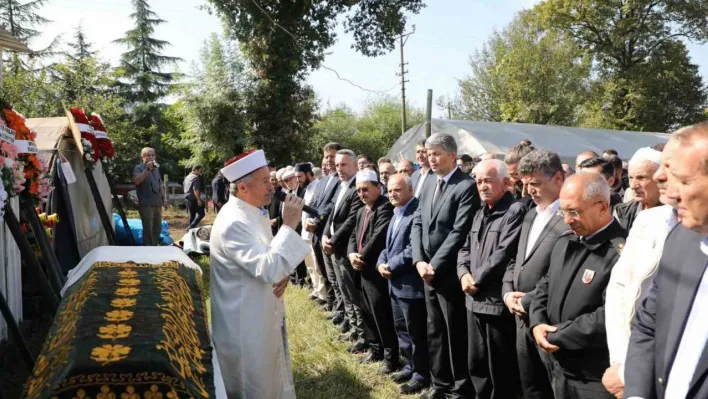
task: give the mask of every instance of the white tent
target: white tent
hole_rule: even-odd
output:
[[[57,160],[66,160],[70,164],[76,178],[76,183],[65,185],[70,201],[76,242],[80,258],[95,248],[109,244],[84,170],[81,154],[75,144],[75,140],[67,117],[57,117],[55,118],[35,118],[26,120],[28,128],[37,132],[36,144],[44,159],[48,160],[56,188],[50,200],[50,212],[58,212],[59,203],[56,190],[62,189],[58,186],[64,182],[59,178],[57,168]],[[104,205],[111,221],[112,201],[109,184],[103,172],[101,162],[94,164],[93,174]]]
[[[458,154],[468,154],[474,157],[489,152],[502,157],[510,147],[517,146],[523,139],[530,140],[536,148],[544,148],[558,153],[564,161],[573,165],[577,154],[586,150],[592,150],[600,154],[609,147],[617,150],[621,158],[627,160],[640,148],[666,142],[669,136],[661,133],[622,131],[513,123],[485,122],[437,119],[432,119],[432,133],[447,133],[454,137],[458,145]],[[395,161],[401,157],[411,160],[415,160],[415,143],[425,138],[425,123],[412,127],[394,143],[387,156]]]

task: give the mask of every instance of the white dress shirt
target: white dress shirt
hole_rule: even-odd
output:
[[[559,206],[559,201],[558,199],[542,210],[540,206],[536,206],[537,214],[533,221],[530,229],[526,248],[525,259],[527,259],[532,249],[535,245],[543,230],[553,216],[558,212]]]
[[[424,174],[422,168],[420,171],[420,176],[417,182],[417,187],[416,185],[414,196],[417,198],[419,198],[421,190],[423,186],[424,182],[427,177],[427,176],[432,174],[432,170],[428,168],[428,172]]]
[[[310,204],[314,196],[316,188],[321,181],[317,179],[309,183],[305,190],[303,198],[304,204]],[[304,227],[306,224],[307,220],[310,216],[306,212],[302,212],[302,217],[301,219],[303,228],[301,234],[302,238],[306,240],[311,240],[312,236],[312,233],[306,230]]]
[[[703,265],[704,271],[701,281],[693,301],[689,314],[667,382],[666,389],[664,397],[670,399],[681,399],[686,398],[696,368],[702,355],[708,336],[708,328],[705,322],[705,318],[708,313],[708,269]],[[702,252],[708,256],[708,236],[700,244]],[[690,265],[695,268],[701,265]]]
[[[341,202],[344,197],[347,190],[351,185],[356,176],[355,174],[349,181],[344,182],[344,181],[340,182],[340,189],[338,195],[336,199],[334,208],[332,213],[336,213],[336,212]],[[335,231],[334,230],[334,224],[331,224],[330,229],[330,235],[334,235]]]
[[[628,236],[620,257],[613,268],[606,292],[606,300],[605,315],[608,346],[610,357],[610,364],[620,364],[619,377],[624,383],[624,365],[631,335],[631,325],[635,315],[637,301],[641,294],[642,283],[656,272],[660,260],[663,253],[664,243],[669,233],[678,222],[675,211],[671,206],[664,205],[645,210],[638,215]]]

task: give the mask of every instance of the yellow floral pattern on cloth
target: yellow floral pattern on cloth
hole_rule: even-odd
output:
[[[125,359],[131,351],[131,347],[115,344],[117,345],[103,345],[99,347],[94,348],[91,353],[91,359],[101,363],[105,365],[112,362],[116,362]]]
[[[135,299],[123,298],[116,298],[118,299],[113,299],[111,302],[111,306],[115,308],[124,308],[133,307],[137,304]]]
[[[105,316],[105,320],[111,322],[118,322],[127,321],[132,318],[134,314],[132,311],[124,310],[116,310],[107,312]]]
[[[123,286],[137,286],[140,284],[140,280],[136,279],[122,279],[118,280],[118,285]]]
[[[123,296],[137,296],[140,291],[140,289],[136,288],[131,288],[126,287],[122,288],[119,288],[115,291],[116,295]]]
[[[108,324],[110,325],[103,326],[99,328],[99,334],[97,334],[99,338],[115,340],[116,339],[129,337],[132,331],[132,327],[130,325],[122,324]]]
[[[190,380],[194,383],[202,397],[209,397],[201,376],[206,370],[203,365],[203,351],[200,346],[198,334],[191,324],[183,322],[185,317],[193,314],[195,310],[189,288],[185,280],[178,272],[177,267],[165,267],[156,270],[155,273],[162,299],[167,303],[163,305],[158,305],[162,311],[164,340],[156,348],[166,352],[180,376]]]

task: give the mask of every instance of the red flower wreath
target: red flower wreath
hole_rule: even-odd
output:
[[[111,141],[105,134],[107,131],[100,116],[96,113],[92,113],[90,122],[92,126],[96,132],[96,138],[100,152],[101,157],[111,159],[115,157],[115,151]],[[104,137],[101,137],[101,133],[103,133]]]
[[[100,152],[98,144],[95,135],[91,132],[85,131],[81,131],[81,137],[89,141],[93,149],[93,159],[96,163],[100,158]],[[89,121],[85,113],[82,108],[76,107],[71,107],[70,111],[74,118],[76,123],[85,125],[90,127]]]

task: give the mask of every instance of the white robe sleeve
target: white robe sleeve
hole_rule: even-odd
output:
[[[296,267],[302,262],[311,249],[308,243],[294,230],[288,226],[283,225],[269,245],[264,245],[256,236],[254,230],[259,226],[250,226],[243,222],[235,222],[229,226],[224,238],[224,253],[233,259],[237,265],[244,268],[252,276],[267,283],[274,284],[282,280],[293,272]]]

